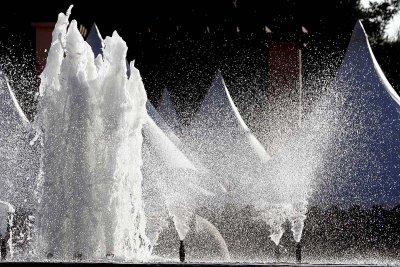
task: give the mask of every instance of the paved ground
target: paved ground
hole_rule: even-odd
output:
[[[77,267],[92,266],[101,266],[124,265],[133,265],[136,267],[175,267],[179,266],[192,267],[226,267],[230,266],[237,267],[295,267],[301,266],[308,267],[348,267],[352,266],[361,267],[374,267],[387,266],[385,265],[353,265],[325,264],[327,265],[319,264],[296,264],[292,263],[266,264],[258,264],[236,263],[224,264],[214,263],[148,263],[144,264],[122,263],[95,263],[73,262],[68,263],[48,262],[0,262],[0,267],[4,267],[8,266],[12,267],[23,266],[44,266],[48,267],[55,266],[64,266],[62,267],[71,266]]]

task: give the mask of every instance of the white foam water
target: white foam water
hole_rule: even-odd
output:
[[[63,260],[81,259],[92,260],[100,260],[111,257],[117,261],[144,260],[149,254],[148,240],[145,235],[145,220],[142,205],[142,177],[140,168],[142,164],[141,153],[142,138],[141,131],[145,113],[146,93],[138,70],[130,63],[131,77],[127,78],[126,56],[127,46],[120,36],[115,32],[104,40],[104,53],[94,58],[93,52],[78,31],[76,21],[68,22],[72,5],[66,14],[60,13],[54,31],[45,69],[41,75],[40,96],[36,125],[40,135],[42,147],[41,173],[37,191],[39,203],[36,238],[37,254],[39,258],[47,256]]]

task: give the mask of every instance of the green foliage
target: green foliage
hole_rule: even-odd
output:
[[[362,19],[363,24],[367,33],[368,33],[370,42],[373,46],[389,42],[385,36],[385,30],[389,22],[395,14],[399,12],[400,8],[400,0],[386,0],[381,2],[371,2],[369,8],[365,9],[361,9]]]
[[[394,15],[400,11],[400,0],[386,0],[380,3],[372,3],[368,9],[362,9],[363,15],[363,24],[367,33],[374,53],[383,71],[391,84],[397,92],[400,92],[400,62],[398,59],[398,55],[400,55],[400,39],[394,40],[388,40],[385,34],[385,29]]]

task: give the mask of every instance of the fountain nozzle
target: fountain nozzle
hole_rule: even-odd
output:
[[[281,254],[279,245],[276,245],[275,248],[275,252],[274,250],[275,254],[275,258],[276,262],[280,262],[280,258]]]
[[[182,240],[180,240],[179,255],[180,262],[183,262],[181,263],[185,262],[185,252],[184,241]]]
[[[302,254],[301,256],[302,252],[302,247],[300,242],[296,243],[296,263],[301,263],[301,262],[302,258],[301,260]]]
[[[5,260],[6,259],[7,251],[7,247],[5,246],[7,246],[6,242],[7,243],[5,239],[3,237],[2,239],[0,234],[0,245],[1,256],[1,260]]]

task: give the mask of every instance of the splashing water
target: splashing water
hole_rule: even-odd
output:
[[[171,96],[168,90],[165,88],[161,97],[160,103],[159,103],[158,107],[158,111],[163,118],[164,118],[167,123],[169,127],[171,127],[174,131],[179,133],[182,126],[180,122],[179,121],[178,116],[174,107],[172,103]]]
[[[150,222],[147,228],[153,244],[156,244],[158,236],[161,231],[166,225],[167,214],[172,217],[179,236],[180,240],[184,240],[186,235],[190,228],[189,224],[194,215],[195,210],[200,207],[204,203],[206,199],[213,195],[216,190],[213,187],[214,183],[210,182],[209,173],[197,168],[189,159],[167,136],[156,124],[151,116],[158,118],[156,110],[148,103],[149,114],[151,114],[148,118],[143,131],[144,138],[143,155],[144,164],[143,169],[145,180],[143,184],[146,216]]]
[[[143,195],[144,209],[146,217],[146,234],[150,241],[152,249],[156,244],[161,231],[167,227],[167,220],[170,215],[173,219],[176,230],[182,241],[189,229],[189,223],[194,214],[195,209],[200,206],[201,201],[207,197],[211,193],[204,189],[205,180],[204,169],[196,162],[192,164],[193,154],[189,160],[181,149],[187,152],[184,145],[171,129],[151,103],[147,100],[146,107],[148,113],[143,129],[143,154],[144,164],[142,168],[144,176],[143,183]],[[94,24],[88,36],[87,41],[91,47],[95,54],[103,54],[104,48],[104,42],[96,25]],[[167,110],[173,110],[172,104],[167,94]],[[203,181],[203,185],[199,184]]]
[[[317,100],[309,104],[308,110],[299,116],[297,103],[289,99],[277,99],[271,104],[279,114],[271,114],[265,139],[270,155],[248,128],[238,112],[219,71],[207,96],[188,129],[179,124],[169,94],[165,90],[160,111],[170,125],[165,122],[147,99],[139,72],[132,64],[126,65],[127,46],[117,33],[103,40],[95,25],[87,43],[78,32],[76,20],[69,23],[70,8],[66,14],[60,14],[54,30],[46,66],[41,76],[39,107],[34,126],[38,134],[33,139],[32,126],[23,113],[4,75],[0,72],[0,96],[3,104],[0,108],[1,171],[0,203],[9,202],[17,207],[36,208],[32,192],[35,185],[37,201],[35,243],[36,254],[41,261],[45,256],[64,261],[81,259],[95,261],[112,258],[118,261],[143,261],[148,259],[163,229],[167,227],[168,216],[172,218],[180,240],[186,239],[192,225],[194,233],[212,236],[219,245],[224,261],[231,258],[223,234],[210,221],[195,214],[197,209],[205,206],[216,207],[232,204],[236,207],[252,206],[258,213],[256,218],[269,226],[269,238],[278,246],[285,231],[285,223],[289,222],[294,241],[300,243],[309,204],[349,206],[354,203],[369,206],[380,204],[391,206],[399,202],[398,169],[400,165],[398,156],[399,98],[387,81],[374,58],[361,23],[357,24],[344,60],[333,83]],[[39,166],[37,146],[41,143],[40,176],[36,179]],[[293,114],[297,125],[292,126]]]
[[[1,144],[0,149],[0,168],[2,185],[0,188],[0,200],[8,202],[19,208],[23,207],[31,210],[34,206],[34,200],[31,193],[36,183],[36,179],[38,163],[38,155],[37,146],[31,146],[30,142],[34,135],[34,131],[31,127],[30,123],[19,105],[17,100],[4,74],[0,70],[0,98],[1,102],[0,113],[0,140]]]
[[[284,231],[283,225],[288,219],[292,225],[292,230],[296,243],[300,241],[305,218],[308,191],[315,167],[318,163],[317,159],[311,157],[311,149],[297,139],[302,137],[313,138],[309,132],[305,133],[300,132],[285,144],[280,146],[280,150],[272,159],[261,144],[251,132],[241,117],[228,92],[220,72],[218,72],[208,94],[205,98],[202,105],[189,128],[188,141],[196,150],[201,151],[201,158],[207,167],[213,171],[214,176],[226,190],[225,194],[221,194],[213,201],[219,205],[230,204],[237,206],[252,205],[262,214],[257,218],[266,222],[270,227],[270,238],[278,245]]]
[[[331,164],[324,164],[325,171],[317,191],[319,204],[336,204],[346,208],[352,205],[359,205],[363,207],[370,207],[374,205],[382,205],[386,207],[392,207],[398,204],[400,200],[398,178],[400,163],[399,153],[400,109],[400,98],[386,79],[373,54],[363,27],[359,20],[355,26],[346,54],[335,78],[329,89],[331,96],[332,118],[330,126],[334,136],[327,157]]]
[[[72,5],[66,14],[60,14],[54,30],[52,42],[45,69],[41,75],[40,100],[36,124],[40,133],[43,148],[41,174],[38,190],[39,200],[37,234],[37,248],[39,257],[47,255],[64,260],[79,258],[94,260],[104,259],[107,255],[119,260],[144,260],[149,252],[148,243],[145,233],[145,222],[141,198],[141,145],[142,141],[141,130],[145,114],[146,95],[139,73],[131,63],[132,76],[127,79],[125,58],[127,50],[125,42],[115,33],[105,39],[104,56],[99,56],[95,59],[91,48],[83,39],[78,30],[76,21],[68,22]]]

